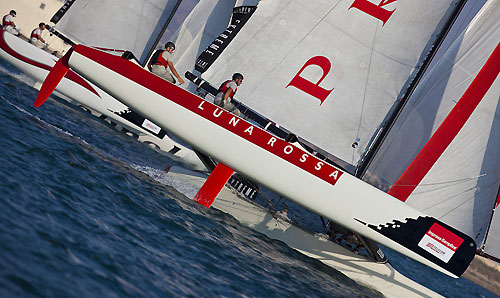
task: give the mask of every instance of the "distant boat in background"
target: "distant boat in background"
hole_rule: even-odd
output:
[[[181,1],[168,0],[152,3],[148,1],[136,0],[131,0],[127,3],[112,1],[97,1],[74,0],[65,2],[61,9],[57,11],[50,21],[57,24],[57,31],[51,28],[52,33],[60,37],[70,45],[75,42],[104,47],[111,47],[110,52],[121,56],[125,51],[112,49],[130,48],[141,55],[141,64],[145,64],[149,54],[151,54]],[[145,143],[176,156],[193,167],[200,170],[205,168],[196,155],[190,148],[176,140],[172,140],[165,131],[149,120],[136,113],[101,89],[70,71],[56,90],[65,98],[80,107],[100,117],[106,118],[109,122]],[[37,81],[42,82],[59,57],[52,55],[48,52],[37,48],[24,39],[18,38],[0,29],[0,56]],[[128,17],[109,19],[109,11]],[[34,86],[40,87],[40,82]]]

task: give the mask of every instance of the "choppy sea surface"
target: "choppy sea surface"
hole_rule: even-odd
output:
[[[183,182],[160,183],[148,172],[159,173],[168,166],[185,166],[166,154],[155,150],[116,130],[101,120],[55,97],[39,108],[32,107],[37,91],[30,86],[35,82],[4,61],[0,59],[0,297],[295,297],[380,297],[380,294],[359,285],[334,269],[301,254],[284,244],[243,226],[229,215],[215,209],[202,207],[180,192]],[[392,265],[403,274],[447,297],[498,297],[464,278],[453,279],[386,249]]]

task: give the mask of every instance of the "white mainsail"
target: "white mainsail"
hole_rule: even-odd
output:
[[[162,34],[165,25],[177,7],[179,0],[123,0],[119,1],[109,0],[77,0],[57,23],[56,29],[75,42],[100,47],[131,50],[141,63],[147,60],[150,50],[156,46],[158,36]]]
[[[406,202],[416,208],[438,218],[464,232],[476,240],[480,248],[482,242],[485,253],[500,259],[500,215],[496,212],[490,225],[493,210],[497,204],[500,181],[500,103],[500,82],[497,65],[496,73],[491,73],[493,83],[464,125],[422,179],[407,186],[418,185],[411,193]],[[471,84],[499,44],[500,38],[500,0],[487,2],[472,21],[466,30],[460,35],[433,69],[425,76],[396,122],[370,167],[367,178],[373,182],[379,181],[381,188],[388,189],[402,174],[440,126],[466,91],[470,91]]]
[[[393,103],[403,91],[412,73],[431,48],[437,35],[452,15],[458,2],[450,0],[404,1],[387,0],[371,2],[366,0],[344,1],[276,1],[262,0],[248,22],[216,61],[202,76],[215,85],[231,77],[235,71],[245,74],[245,80],[236,97],[254,109],[310,142],[352,164],[356,164]]]

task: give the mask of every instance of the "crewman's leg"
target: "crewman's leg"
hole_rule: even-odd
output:
[[[229,111],[238,116],[242,115],[241,114],[240,110],[236,108],[236,106],[232,103],[230,102],[224,105],[224,109],[228,110]]]
[[[19,34],[19,30],[16,30],[18,29],[11,26],[7,26],[5,29],[5,31],[6,31],[14,35],[18,36]]]
[[[176,81],[175,80],[170,73],[166,70],[164,66],[160,65],[152,65],[152,73],[153,73],[174,84],[175,84]]]
[[[45,47],[45,43],[44,43],[39,40],[35,38],[33,38],[30,40],[32,44],[39,48],[43,48]]]
[[[223,100],[222,97],[223,97],[222,93],[220,93],[215,97],[214,102],[214,104],[218,106],[223,107],[224,105],[222,104]]]

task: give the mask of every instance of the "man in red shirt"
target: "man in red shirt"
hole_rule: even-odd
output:
[[[42,32],[45,28],[45,24],[44,23],[40,23],[38,28],[35,28],[32,32],[30,38],[31,38],[30,41],[31,43],[39,48],[42,48],[46,46],[45,40],[42,37]]]
[[[243,75],[239,73],[233,73],[232,80],[228,80],[221,84],[218,91],[219,91],[214,100],[215,104],[229,111],[238,116],[242,115],[240,111],[231,101],[234,96],[236,92],[238,87],[242,84],[243,80]]]
[[[178,79],[180,85],[184,83],[184,82],[177,72],[173,64],[173,53],[175,49],[175,45],[171,42],[167,42],[165,46],[165,50],[157,50],[153,55],[148,64],[148,69],[153,73],[174,84],[177,83],[172,74]],[[170,69],[170,72],[167,70]]]
[[[20,28],[16,26],[14,20],[16,16],[16,12],[15,10],[11,10],[9,13],[2,18],[2,25],[4,30],[8,32],[17,36],[19,35]]]

